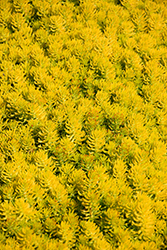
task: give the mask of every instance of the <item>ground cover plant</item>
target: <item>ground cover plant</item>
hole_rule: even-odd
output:
[[[0,249],[7,250],[31,249],[46,250],[65,249],[92,250],[167,250],[167,51],[167,12],[166,1],[160,0],[12,0],[0,0],[0,163]]]

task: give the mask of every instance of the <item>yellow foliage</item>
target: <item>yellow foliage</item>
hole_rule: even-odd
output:
[[[167,9],[165,0],[70,0],[66,1],[56,0],[0,0],[0,7],[0,249],[49,249],[55,249],[134,250],[166,249],[167,235],[166,225],[167,215],[167,176],[166,171],[167,163],[167,55],[167,33],[166,29]]]

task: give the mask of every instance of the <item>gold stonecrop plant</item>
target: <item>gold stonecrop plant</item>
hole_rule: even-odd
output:
[[[12,0],[0,0],[0,248],[5,250],[16,249],[53,250],[57,249],[100,250],[167,250],[167,69],[167,33],[166,29],[167,11],[166,2],[158,0]]]

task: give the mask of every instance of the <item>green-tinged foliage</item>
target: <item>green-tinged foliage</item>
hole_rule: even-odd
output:
[[[163,250],[167,250],[167,20],[166,0],[0,0],[0,249],[10,250],[59,250]]]

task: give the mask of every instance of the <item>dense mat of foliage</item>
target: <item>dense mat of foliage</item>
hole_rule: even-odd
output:
[[[167,55],[167,9],[165,1],[158,0],[10,0],[0,0],[1,13],[0,18],[0,249],[25,249],[52,250],[61,249],[98,250],[146,250],[167,249]]]

